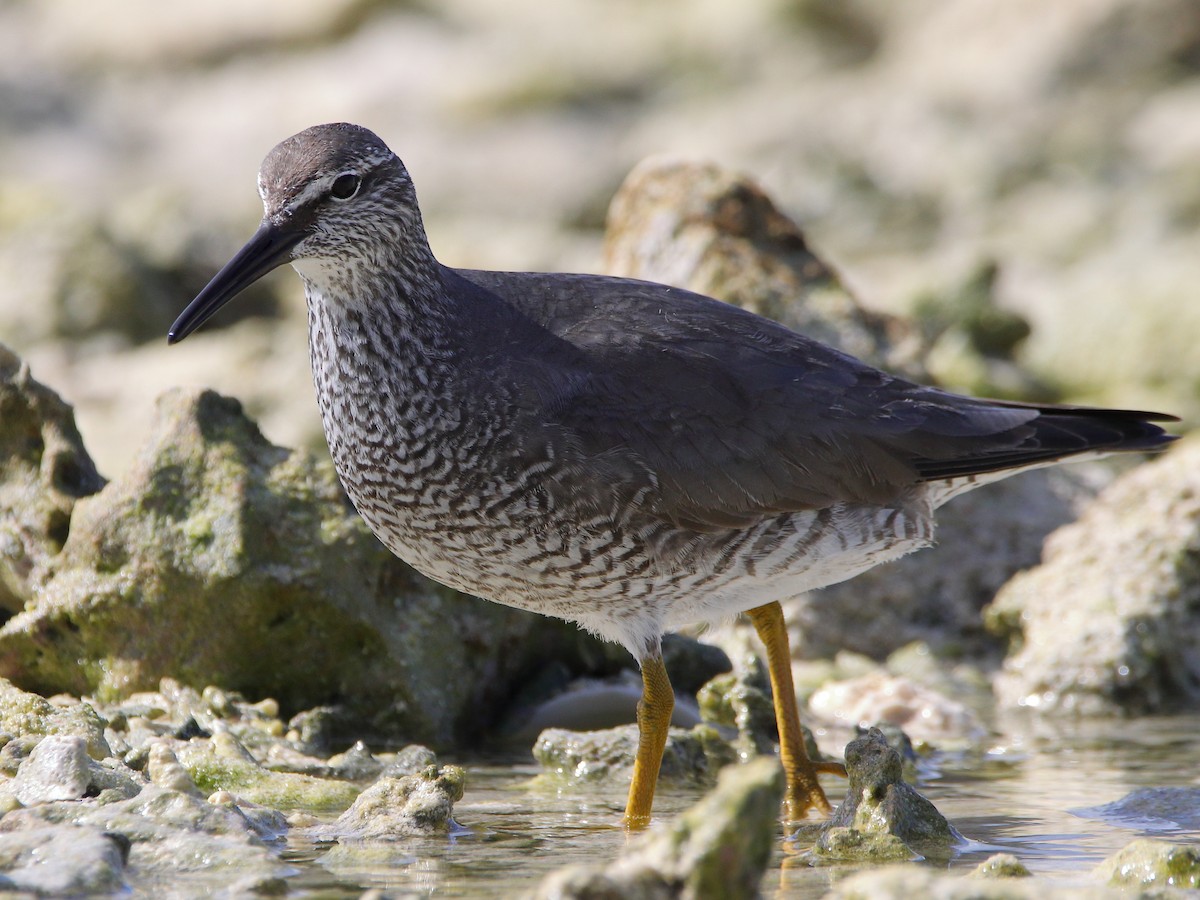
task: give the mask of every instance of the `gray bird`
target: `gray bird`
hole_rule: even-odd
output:
[[[460,270],[439,264],[428,244],[412,182],[402,161],[371,131],[347,123],[312,126],[271,150],[257,178],[265,214],[258,231],[181,314],[168,337],[179,342],[261,275],[290,261],[306,291],[312,370],[326,436],[341,482],[371,529],[391,551],[436,581],[492,601],[570,620],[627,648],[640,662],[645,690],[638,708],[639,744],[625,816],[629,828],[648,823],[674,697],[659,651],[663,631],[747,612],[767,649],[791,818],[830,809],[816,775],[839,767],[809,761],[801,736],[780,601],[842,580],[932,543],[935,509],[952,496],[1019,471],[1075,456],[1160,449],[1173,438],[1152,422],[1173,417],[1145,412],[1034,405],[969,398],[905,381],[739,308],[662,284],[601,276]]]

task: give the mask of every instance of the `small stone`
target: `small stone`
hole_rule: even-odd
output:
[[[445,834],[455,826],[452,816],[454,803],[463,797],[466,776],[461,768],[454,766],[430,767],[418,774],[396,778],[382,778],[360,795],[351,806],[334,823],[332,830],[339,838],[384,839],[425,834]]]
[[[169,745],[162,740],[150,745],[148,767],[150,780],[159,787],[201,797],[200,791],[185,768],[181,764]]]
[[[21,764],[14,779],[13,792],[17,799],[26,806],[59,800],[73,800],[82,798],[88,791],[91,781],[86,743],[81,737],[52,735],[43,738]]]
[[[1012,854],[1000,853],[989,857],[970,873],[971,877],[994,879],[1022,878],[1031,877],[1032,874],[1020,859]]]

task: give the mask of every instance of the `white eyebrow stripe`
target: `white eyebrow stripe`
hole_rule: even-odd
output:
[[[343,174],[355,170],[348,169],[332,173],[309,183],[301,190],[285,208],[285,212],[290,215],[300,208],[328,192],[335,180]],[[395,158],[394,151],[383,154],[362,158],[362,164],[359,168],[359,174],[364,177],[385,162]],[[260,175],[260,194],[265,194]]]

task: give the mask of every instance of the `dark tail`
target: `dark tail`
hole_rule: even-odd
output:
[[[1005,432],[990,435],[975,442],[963,441],[960,453],[948,458],[914,460],[916,467],[923,480],[938,480],[1033,466],[1087,453],[1150,452],[1161,450],[1178,438],[1154,423],[1180,421],[1175,416],[1152,412],[1065,406],[1024,404],[999,401],[980,401],[980,407],[1020,409],[1038,413],[1034,418]]]

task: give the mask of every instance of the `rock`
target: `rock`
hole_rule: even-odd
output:
[[[1149,887],[1195,889],[1200,888],[1200,851],[1194,846],[1176,845],[1140,838],[1106,859],[1097,867],[1094,874],[1111,885],[1128,888]]]
[[[784,784],[782,769],[776,760],[760,758],[743,765],[725,767],[720,773],[715,789],[663,829],[651,831],[626,848],[614,862],[603,868],[574,865],[545,877],[534,896],[543,900],[599,900],[603,898],[631,898],[635,900],[718,900],[758,896],[758,885],[773,851]]]
[[[27,806],[55,800],[73,800],[82,798],[88,790],[90,783],[89,760],[85,743],[81,738],[70,736],[49,736],[41,740],[21,765],[13,782],[13,792],[21,803]]]
[[[942,872],[929,866],[908,864],[877,867],[854,873],[836,881],[823,900],[912,900],[916,898],[931,900],[1043,900],[1048,897],[1063,900],[1126,900],[1129,893],[1092,884],[1081,885],[1063,884],[1060,879],[1014,878],[980,878],[973,872],[966,877]]]
[[[109,700],[152,688],[166,675],[201,687],[216,679],[223,689],[275,698],[284,709],[295,711],[337,699],[342,702],[341,728],[362,734],[404,735],[444,745],[475,735],[488,723],[477,710],[494,708],[510,694],[509,682],[546,658],[542,647],[556,646],[559,659],[576,663],[593,640],[567,624],[475,600],[429,582],[389,555],[347,505],[329,462],[269,445],[235,402],[209,392],[174,391],[161,398],[155,427],[135,467],[76,508],[70,534],[32,605],[0,628],[0,670],[38,692],[94,693]],[[217,715],[206,704],[200,717]],[[237,622],[236,629],[213,624]]]
[[[732,665],[730,658],[723,649],[682,634],[669,633],[662,637],[662,657],[672,686],[677,694],[694,695],[708,682],[717,675],[731,671]]]
[[[0,488],[0,608],[15,613],[31,600],[44,566],[61,550],[70,532],[72,514],[77,501],[100,490],[104,483],[82,443],[71,408],[52,390],[32,378],[29,367],[6,346],[0,343]]]
[[[611,201],[606,229],[605,270],[610,274],[656,281],[681,287],[725,301],[776,320],[815,339],[829,343],[857,357],[919,379],[927,378],[919,362],[921,348],[915,331],[901,320],[863,308],[826,263],[813,253],[799,227],[781,211],[755,182],[710,164],[652,156],[634,168]]]
[[[80,737],[85,743],[89,757],[96,759],[103,759],[113,755],[105,736],[104,722],[91,705],[78,701],[63,705],[55,705],[38,695],[20,690],[7,680],[0,678],[0,732],[14,736],[38,739],[47,735],[72,735]]]
[[[818,690],[809,700],[809,709],[820,718],[864,727],[886,723],[903,729],[913,740],[937,746],[968,743],[986,734],[986,729],[980,720],[967,706],[907,678],[880,671],[851,680],[832,683]]]
[[[542,777],[561,784],[627,782],[631,775],[638,742],[638,731],[635,724],[601,731],[575,732],[559,729],[548,729],[540,734],[532,752],[543,770]],[[689,731],[677,728],[670,728],[659,777],[660,782],[666,780],[689,783],[711,783],[721,767],[736,760],[736,752],[711,726],[698,725]]]
[[[246,800],[275,808],[290,810],[329,811],[343,809],[358,795],[358,788],[349,782],[300,774],[273,771],[264,767],[227,731],[216,732],[210,741],[189,741],[178,745],[174,750],[178,759],[203,796],[218,791],[226,791]]]
[[[702,719],[706,722],[737,730],[736,746],[739,756],[744,758],[773,752],[777,736],[774,709],[768,685],[764,685],[765,671],[758,656],[754,656],[757,666],[741,667],[739,672],[716,676],[702,688],[698,697]]]
[[[99,763],[89,757],[84,739],[74,735],[50,735],[39,740],[20,761],[12,781],[0,788],[0,793],[9,794],[22,805],[28,806],[62,800],[77,800],[92,796],[105,804],[135,796],[142,790],[144,779],[119,761],[111,758]],[[15,746],[23,739],[14,739],[5,749]]]
[[[230,870],[239,873],[239,878],[258,878],[266,881],[293,873],[265,844],[262,836],[271,833],[262,822],[254,822],[242,809],[231,803],[214,805],[194,796],[149,785],[136,797],[105,804],[89,801],[59,801],[10,812],[0,819],[0,840],[53,826],[54,830],[85,829],[104,832],[121,842],[128,842],[128,867],[125,871],[133,889],[141,887],[146,894],[160,895],[165,884],[181,896],[212,892],[216,885],[227,883]],[[286,826],[276,812],[273,820],[275,839]]]
[[[129,843],[122,835],[109,833],[98,827],[56,826],[0,834],[0,889],[26,891],[42,896],[77,896],[121,893],[127,889],[124,878],[126,860],[130,849]]]
[[[360,782],[375,779],[384,771],[384,763],[375,757],[363,742],[357,741],[345,752],[330,757],[327,763],[330,775],[337,779]]]
[[[1010,651],[995,687],[1000,704],[1051,713],[1105,714],[1156,712],[1193,704],[1200,695],[1200,658],[1194,653],[1200,630],[1200,442],[1188,441],[1163,458],[1138,467],[1111,484],[1085,511],[1077,523],[1059,529],[1047,540],[1042,564],[1011,579],[986,612],[988,626],[1009,639]]]
[[[454,766],[429,766],[421,773],[399,777],[384,777],[365,790],[322,836],[321,840],[384,840],[417,835],[446,834],[456,827],[453,817],[453,804],[463,797],[466,776],[461,768]]]
[[[784,605],[795,655],[806,658],[829,656],[844,648],[879,659],[916,640],[958,655],[996,655],[999,650],[996,640],[984,630],[980,612],[1015,573],[1040,562],[1043,539],[1053,530],[1075,519],[1080,504],[1094,494],[1093,480],[1106,476],[1101,470],[1084,466],[1027,472],[955,498],[938,511],[937,544],[861,574],[848,581],[802,595]]]
[[[396,753],[394,758],[388,763],[384,771],[383,775],[387,777],[400,777],[415,774],[437,764],[436,754],[430,749],[421,745],[414,744],[406,747]]]
[[[1114,826],[1144,831],[1170,832],[1175,831],[1200,831],[1200,787],[1161,787],[1157,788],[1140,788],[1114,802],[1098,806],[1071,810],[1072,814],[1085,818],[1102,820]]]
[[[971,877],[985,879],[1000,879],[1027,878],[1033,875],[1015,854],[999,853],[991,856],[969,873]]]
[[[853,860],[883,862],[925,858],[945,859],[953,856],[965,841],[933,805],[902,779],[902,761],[900,755],[887,744],[879,730],[872,728],[866,735],[849,743],[844,754],[850,783],[846,797],[823,829],[810,855],[820,862]]]
[[[148,772],[151,782],[161,788],[199,797],[203,795],[184,766],[179,761],[166,741],[157,741],[150,746],[148,762]]]

